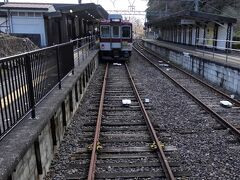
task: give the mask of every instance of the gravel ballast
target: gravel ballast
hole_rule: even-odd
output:
[[[193,178],[200,179],[240,179],[240,151],[240,144],[234,136],[230,134],[228,129],[223,128],[204,110],[194,102],[191,98],[184,94],[182,90],[174,85],[152,66],[135,53],[133,53],[134,58],[130,61],[129,65],[132,72],[133,72],[135,81],[139,83],[139,88],[146,90],[153,107],[155,107],[155,110],[149,112],[151,119],[159,126],[160,132],[162,129],[165,133],[169,133],[171,137],[171,145],[176,146],[180,155],[182,163],[182,168],[190,173]]]
[[[198,105],[179,88],[174,85],[157,70],[140,57],[135,51],[128,64],[133,75],[134,79],[137,83],[137,88],[143,90],[144,98],[150,98],[149,106],[151,107],[148,112],[160,139],[163,133],[168,134],[168,141],[164,142],[166,146],[175,146],[179,155],[179,161],[181,165],[181,171],[185,171],[193,179],[240,179],[240,144],[234,136],[229,133],[229,130],[222,127],[204,110]],[[67,171],[70,155],[82,148],[86,147],[87,143],[82,141],[84,136],[83,129],[83,125],[93,121],[90,117],[94,117],[95,113],[92,109],[96,109],[94,105],[98,100],[95,94],[101,92],[101,84],[104,71],[104,67],[101,63],[82,101],[81,105],[73,118],[73,122],[68,129],[59,150],[56,155],[52,163],[47,179],[64,179],[64,175]],[[86,171],[83,169],[76,169],[75,171]]]

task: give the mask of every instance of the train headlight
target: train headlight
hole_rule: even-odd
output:
[[[101,44],[101,49],[104,49],[105,47],[105,45],[103,44]]]
[[[127,41],[123,41],[122,44],[122,46],[128,46],[128,42]]]

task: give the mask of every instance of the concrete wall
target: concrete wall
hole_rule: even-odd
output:
[[[41,17],[37,17],[19,16],[12,16],[11,21],[11,33],[29,34],[39,34],[41,37],[41,46],[45,46],[47,45],[46,38],[45,27],[43,15]]]
[[[38,175],[38,172],[36,163],[36,159],[34,145],[32,145],[28,150],[24,156],[20,161],[12,175],[12,179],[25,180],[26,180],[25,178],[29,176],[30,177],[32,177],[32,179],[37,179]]]
[[[64,134],[71,121],[73,116],[79,105],[82,98],[95,71],[98,66],[98,58],[97,51],[94,51],[79,67],[74,69],[75,73],[65,79],[62,83],[62,88],[60,91],[58,88],[51,93],[36,109],[37,115],[36,119],[29,121],[29,117],[27,117],[22,121],[26,121],[13,130],[12,136],[6,137],[0,146],[0,150],[2,154],[0,154],[0,179],[5,180],[5,179],[18,180],[36,180],[43,179],[47,173],[55,153],[63,139]],[[13,149],[14,143],[17,149]],[[30,136],[28,131],[32,131]],[[17,136],[19,132],[21,136]]]
[[[184,56],[182,52],[181,52],[170,50],[166,48],[160,47],[152,43],[144,41],[144,46],[152,50],[157,53],[162,57],[166,58],[171,61],[189,71],[201,76],[207,80],[211,82],[232,92],[232,93],[240,95],[240,69],[239,69],[210,61],[205,59],[200,58],[192,55],[188,56]]]

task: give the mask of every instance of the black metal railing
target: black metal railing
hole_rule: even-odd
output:
[[[86,38],[78,39],[71,42],[61,44],[17,55],[0,59],[0,100],[1,98],[0,107],[0,140],[30,112],[32,118],[36,118],[35,106],[58,85],[61,89],[61,80],[74,70],[75,62],[73,61],[81,61],[82,57],[77,57],[81,52],[85,54],[85,51],[90,50],[93,46],[92,37],[88,37]],[[77,44],[81,41],[81,45]],[[89,49],[86,49],[87,45]]]
[[[94,36],[88,36],[83,38],[77,39],[76,39],[72,41],[74,46],[74,52],[75,58],[74,56],[75,61],[75,65],[80,65],[82,61],[84,61],[87,57],[91,50],[95,49],[96,48],[95,44],[96,46],[96,37]]]

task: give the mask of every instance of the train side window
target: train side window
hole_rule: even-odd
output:
[[[114,38],[119,37],[120,33],[119,30],[119,26],[112,26],[112,37],[116,37]]]
[[[125,38],[130,38],[131,36],[131,30],[130,26],[122,26],[122,37]]]
[[[103,38],[108,37],[110,37],[110,26],[101,26],[101,32],[100,30],[101,34],[100,33],[101,37],[105,37]]]

